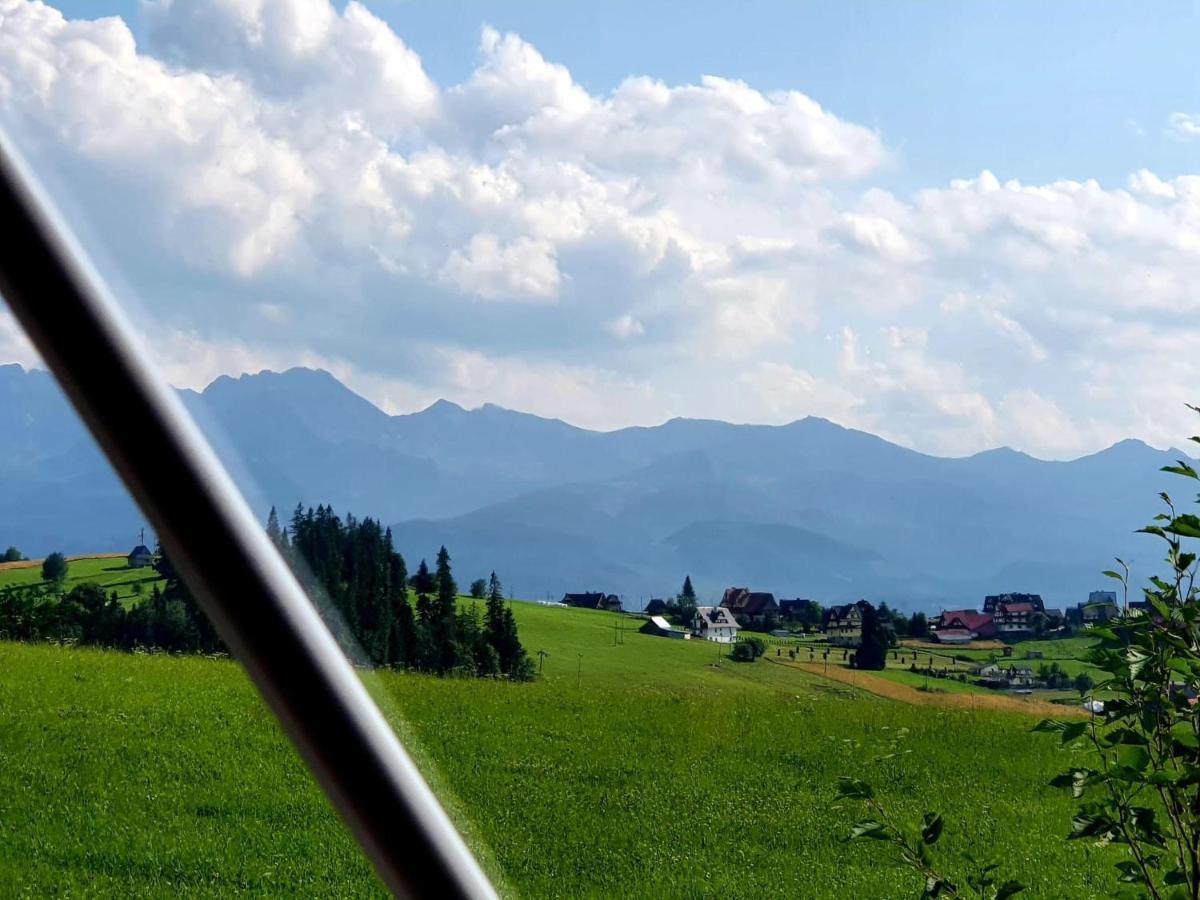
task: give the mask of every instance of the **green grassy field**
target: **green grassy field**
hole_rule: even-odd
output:
[[[161,587],[166,584],[153,568],[129,569],[124,557],[87,557],[69,560],[67,577],[64,587],[68,590],[77,584],[94,583],[104,588],[106,594],[116,592],[120,600],[126,605],[142,597],[148,597],[156,583]],[[7,568],[0,568],[0,588],[16,585],[27,585],[42,584],[40,563],[31,566]]]
[[[505,894],[536,897],[628,897],[771,896],[885,898],[918,894],[912,879],[877,845],[840,842],[856,812],[832,801],[838,774],[866,777],[898,812],[943,811],[948,823],[942,845],[952,863],[966,850],[991,854],[1036,897],[1104,897],[1111,893],[1115,852],[1064,841],[1073,803],[1044,784],[1079,755],[1029,731],[1033,719],[1021,714],[943,710],[886,701],[780,665],[718,662],[715,645],[625,633],[614,645],[612,613],[514,605],[525,647],[547,650],[544,676],[533,685],[442,679],[396,673],[367,673],[366,680]],[[0,882],[10,894],[205,895],[372,895],[379,886],[234,662],[0,643]],[[900,754],[884,762],[870,761],[901,733]]]

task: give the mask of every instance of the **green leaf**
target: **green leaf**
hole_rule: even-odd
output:
[[[1170,533],[1184,537],[1195,538],[1200,538],[1200,518],[1193,514],[1184,513],[1178,516],[1172,520],[1165,530]]]
[[[932,812],[927,812],[924,816],[921,837],[922,842],[926,845],[931,845],[936,844],[942,832],[944,823],[941,814]]]
[[[1123,744],[1117,747],[1116,755],[1118,764],[1140,772],[1146,768],[1150,761],[1150,755],[1144,747],[1136,745]]]
[[[1163,880],[1166,885],[1178,885],[1187,883],[1187,871],[1176,866],[1166,873]]]
[[[1069,839],[1078,839],[1096,837],[1106,841],[1116,840],[1119,836],[1119,829],[1110,818],[1102,813],[1085,812],[1081,810],[1073,817],[1071,830],[1068,836]],[[1091,808],[1096,808],[1093,804]]]
[[[1059,720],[1045,719],[1038,723],[1031,729],[1033,732],[1048,733],[1060,733],[1067,727],[1067,723]]]
[[[1186,722],[1179,724],[1172,728],[1171,735],[1175,743],[1187,749],[1200,749],[1200,741],[1190,723]]]
[[[1063,725],[1061,743],[1064,745],[1080,737],[1086,733],[1089,724],[1086,720]]]
[[[1179,459],[1177,466],[1165,466],[1161,468],[1161,471],[1185,476],[1200,480],[1200,476],[1195,469],[1185,462]]]
[[[1084,768],[1073,768],[1051,780],[1050,785],[1054,787],[1066,787],[1070,788],[1075,799],[1081,798],[1097,773],[1093,770]]]
[[[1123,584],[1125,583],[1125,576],[1112,570],[1104,570],[1101,574],[1119,581]]]
[[[890,836],[887,825],[873,820],[862,820],[853,826],[847,840],[860,839],[888,840]]]
[[[844,776],[838,778],[837,792],[839,797],[853,799],[867,800],[872,799],[874,795],[872,787],[864,781]]]

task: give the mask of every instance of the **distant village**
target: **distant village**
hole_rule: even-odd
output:
[[[1107,621],[1121,614],[1115,591],[1091,591],[1087,600],[1067,609],[1045,607],[1042,596],[1032,593],[1007,593],[985,596],[982,608],[944,610],[933,621],[918,613],[907,619],[919,629],[919,634],[895,624],[904,615],[890,611],[885,603],[877,607],[882,618],[890,622],[903,637],[924,638],[944,645],[966,645],[974,641],[1000,640],[1007,641],[1064,636],[1084,626]],[[802,634],[823,634],[832,646],[855,647],[860,641],[865,600],[824,608],[818,602],[802,598],[777,600],[773,593],[752,591],[744,587],[727,587],[718,606],[693,606],[680,637],[686,639],[694,637],[728,643],[736,641],[740,630],[764,632],[780,638]],[[560,605],[618,612],[626,611],[618,594],[594,593],[564,593]],[[682,598],[667,600],[651,598],[640,612],[659,628],[672,629],[668,616],[679,620]],[[1146,604],[1130,602],[1130,610],[1137,613]]]
[[[907,652],[912,672],[922,672],[936,677],[973,678],[976,684],[992,688],[1025,691],[1034,687],[1064,687],[1067,676],[1051,665],[1049,674],[1022,665],[1002,666],[996,657],[1012,657],[1014,644],[1029,639],[1048,640],[1073,636],[1088,626],[1102,623],[1123,614],[1114,591],[1097,590],[1067,609],[1046,607],[1040,594],[1011,592],[985,596],[981,609],[967,608],[944,610],[933,619],[920,612],[906,616],[882,603],[873,609],[889,633],[892,657]],[[843,659],[862,642],[864,613],[871,605],[865,600],[825,608],[809,598],[777,599],[773,593],[753,591],[745,587],[729,587],[716,607],[697,605],[683,594],[671,599],[651,598],[639,612],[645,620],[640,631],[665,638],[735,644],[752,633],[778,639],[803,640],[811,655],[815,644],[822,645],[825,660],[832,647],[843,650]],[[997,651],[991,660],[962,672],[934,670],[932,653],[942,644],[952,657],[952,647],[972,647]],[[624,612],[620,596],[598,592],[564,594],[561,605]],[[927,669],[918,669],[916,659],[921,647],[927,648]],[[1144,603],[1130,602],[1128,613],[1145,613]],[[1026,659],[1042,659],[1042,652],[1029,651]],[[690,579],[684,591],[691,591]]]

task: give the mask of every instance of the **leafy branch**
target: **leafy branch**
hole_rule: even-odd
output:
[[[997,884],[994,875],[998,865],[994,863],[980,863],[971,857],[967,859],[974,867],[964,880],[969,894],[936,867],[932,859],[931,849],[938,843],[944,829],[944,819],[940,813],[926,811],[919,824],[898,822],[880,801],[869,784],[856,778],[840,777],[837,788],[839,798],[859,801],[866,805],[872,817],[863,819],[853,825],[846,840],[874,840],[891,844],[902,862],[922,878],[921,898],[957,898],[969,896],[991,900],[1004,900],[1024,890],[1024,885],[1012,880]]]

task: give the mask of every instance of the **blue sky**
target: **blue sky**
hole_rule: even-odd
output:
[[[174,383],[199,388],[218,374],[302,365],[325,367],[387,411],[410,411],[443,396],[470,407],[488,401],[597,428],[656,423],[674,415],[777,423],[817,414],[929,452],[958,455],[1006,444],[1047,457],[1077,456],[1130,436],[1166,447],[1191,434],[1200,324],[1200,116],[1196,7],[1165,3],[1149,11],[1108,4],[480,3],[299,0],[160,0],[150,4],[0,0],[0,121],[18,139],[132,309]],[[0,361],[37,362],[9,316],[0,312]],[[127,20],[88,21],[109,11]]]

